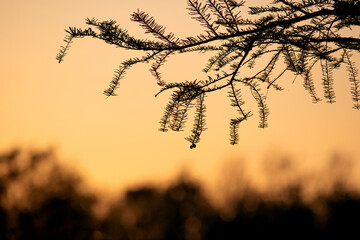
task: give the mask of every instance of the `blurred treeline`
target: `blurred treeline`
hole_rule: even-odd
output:
[[[166,187],[145,186],[127,190],[125,194],[108,204],[106,213],[99,216],[94,210],[104,196],[93,193],[86,188],[78,174],[58,161],[53,151],[24,151],[16,149],[0,154],[0,239],[29,239],[96,240],[105,239],[143,240],[182,239],[186,240],[215,239],[256,239],[261,237],[281,239],[320,238],[339,236],[345,240],[349,236],[359,236],[360,224],[360,193],[346,182],[346,173],[338,174],[325,190],[311,192],[307,186],[317,185],[312,181],[325,181],[318,177],[303,177],[293,175],[288,171],[289,161],[279,161],[269,165],[269,176],[284,180],[275,182],[274,189],[260,190],[253,186],[243,177],[234,176],[237,181],[225,181],[217,194],[223,196],[221,203],[208,197],[202,185],[184,176]],[[340,171],[332,171],[340,165],[335,161],[327,170],[331,176]]]

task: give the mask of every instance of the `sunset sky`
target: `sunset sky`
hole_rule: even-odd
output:
[[[335,72],[335,83],[336,103],[331,105],[324,101],[312,105],[310,96],[304,89],[300,77],[292,83],[293,77],[289,75],[280,81],[286,89],[281,92],[270,92],[268,96],[269,116],[269,128],[258,129],[257,108],[252,109],[254,116],[240,127],[240,140],[238,145],[229,145],[229,122],[234,113],[229,106],[230,100],[226,97],[227,93],[215,93],[207,97],[207,129],[203,134],[197,148],[190,150],[190,144],[183,139],[191,134],[192,118],[184,132],[158,132],[159,122],[170,93],[154,98],[159,88],[149,71],[150,65],[142,64],[133,67],[122,81],[116,97],[107,98],[103,93],[120,63],[136,53],[120,49],[95,39],[76,39],[63,63],[59,64],[55,58],[65,36],[64,30],[71,26],[86,28],[85,21],[87,17],[103,20],[114,19],[133,36],[144,37],[143,30],[138,24],[130,21],[130,14],[138,9],[145,11],[180,37],[195,35],[203,29],[188,15],[185,0],[105,0],[101,1],[39,0],[0,0],[0,152],[16,146],[41,148],[52,147],[67,161],[83,172],[93,183],[104,186],[122,186],[139,182],[167,179],[185,168],[203,179],[214,179],[226,161],[244,162],[254,166],[262,159],[273,154],[285,154],[311,169],[316,167],[335,153],[343,154],[356,161],[360,161],[360,111],[353,110],[350,92],[350,86],[345,69]],[[193,80],[199,77],[209,55],[199,54],[173,56],[163,68],[163,77],[172,81]],[[321,83],[318,74],[317,91],[322,94]],[[360,60],[359,55],[354,55],[354,60],[358,67]]]

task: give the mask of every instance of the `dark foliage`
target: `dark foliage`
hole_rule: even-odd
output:
[[[0,155],[0,162],[7,171],[1,174],[0,231],[1,239],[17,240],[26,239],[57,239],[132,240],[173,240],[252,239],[256,239],[261,237],[283,239],[326,238],[340,236],[345,239],[355,236],[358,232],[360,220],[360,194],[340,183],[334,184],[332,190],[324,195],[320,193],[310,202],[304,202],[301,193],[304,185],[297,183],[268,194],[247,187],[241,194],[232,196],[235,200],[229,201],[224,207],[215,206],[205,195],[201,186],[195,182],[184,178],[165,188],[143,187],[128,190],[124,195],[108,206],[108,212],[101,218],[95,217],[93,207],[96,199],[94,195],[83,193],[78,181],[74,181],[74,174],[59,165],[55,167],[63,169],[56,174],[50,171],[55,176],[47,175],[42,185],[31,185],[28,176],[35,177],[36,171],[43,164],[53,164],[53,154],[42,152],[24,157],[21,151],[13,151],[7,154]],[[15,201],[15,205],[11,205],[7,200],[14,200],[10,189],[17,181],[22,187],[22,191],[26,193],[20,202]],[[223,207],[232,210],[225,213]],[[25,168],[13,167],[21,165]],[[34,163],[28,165],[23,162]]]
[[[104,222],[104,230],[109,236],[118,237],[124,239],[202,239],[209,228],[209,221],[215,218],[216,214],[215,210],[201,192],[200,188],[196,184],[188,182],[180,182],[163,191],[146,187],[134,190],[129,190],[126,195],[124,200],[116,204],[110,208],[110,215]],[[112,230],[116,229],[118,235],[114,236]]]
[[[28,153],[18,150],[14,150],[6,154],[0,155],[0,165],[3,170],[0,174],[0,239],[23,240],[33,239],[44,240],[52,239],[71,240],[89,240],[94,239],[94,232],[96,228],[96,221],[92,209],[96,199],[94,195],[84,193],[80,187],[79,177],[62,166],[57,163],[55,156],[51,151],[36,151]],[[35,180],[41,176],[42,181]],[[20,193],[20,199],[15,196]]]
[[[93,239],[94,230],[95,226],[91,210],[88,206],[80,203],[75,199],[65,195],[51,198],[44,201],[38,209],[22,212],[18,216],[18,226],[19,232],[16,233],[18,239],[56,239],[60,240],[67,239]]]

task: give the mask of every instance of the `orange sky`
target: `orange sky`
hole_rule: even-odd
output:
[[[65,35],[64,29],[73,26],[85,27],[84,21],[87,16],[101,20],[114,19],[135,36],[143,36],[141,27],[129,20],[130,14],[138,8],[149,13],[170,30],[182,37],[196,34],[201,29],[196,21],[192,20],[186,10],[186,2],[181,0],[136,0],[126,1],[120,0],[88,1],[2,0],[0,6],[0,151],[19,145],[39,147],[55,146],[62,157],[71,161],[97,184],[117,186],[152,179],[166,179],[185,166],[197,175],[211,179],[225,161],[232,159],[254,163],[267,154],[278,152],[295,156],[297,161],[314,166],[335,152],[345,153],[360,162],[360,112],[353,109],[349,91],[350,87],[345,71],[336,72],[335,79],[336,104],[330,105],[323,101],[314,105],[304,89],[300,78],[291,85],[292,77],[281,79],[287,89],[282,92],[272,92],[267,96],[270,110],[269,129],[258,129],[257,113],[251,120],[240,127],[240,142],[234,146],[229,145],[229,118],[233,117],[226,94],[217,93],[207,98],[207,130],[203,133],[201,141],[195,150],[190,150],[188,142],[183,139],[190,134],[191,118],[185,131],[180,133],[162,133],[157,130],[169,93],[153,98],[158,88],[148,70],[149,65],[139,65],[130,70],[122,82],[117,97],[107,98],[102,94],[119,64],[134,54],[93,39],[77,39],[62,64],[58,64],[55,57]],[[205,55],[181,55],[170,60],[163,70],[164,78],[175,80],[194,80],[206,62]],[[358,55],[354,60],[358,64],[360,60]],[[323,90],[318,86],[318,94]]]

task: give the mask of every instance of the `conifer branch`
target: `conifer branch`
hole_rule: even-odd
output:
[[[170,129],[171,129],[174,131],[182,131],[185,126],[188,114],[188,110],[192,107],[192,101],[191,99],[187,99],[187,100],[180,102],[177,104],[174,111],[172,111],[172,116],[171,114],[172,121],[169,125]]]
[[[351,84],[351,91],[352,97],[354,104],[353,108],[359,110],[360,110],[360,85],[359,74],[357,68],[355,68],[355,64],[351,59],[351,55],[345,50],[344,49],[344,53],[346,57],[347,69],[347,70],[349,73],[349,80]]]
[[[246,79],[242,80],[235,80],[242,83],[245,85],[250,87],[250,90],[252,94],[258,105],[259,113],[259,117],[260,119],[259,124],[259,128],[264,128],[268,126],[267,122],[268,118],[269,112],[267,105],[265,101],[265,97],[261,94],[261,91],[257,83],[249,79]]]
[[[64,42],[67,44],[65,46],[61,46],[61,47],[58,54],[57,53],[56,60],[60,63],[62,62],[68,51],[71,45],[72,41],[74,37],[71,35],[66,35],[65,40],[64,38]]]
[[[225,49],[223,50],[214,56],[212,57],[208,60],[208,64],[206,66],[203,70],[205,73],[208,73],[213,67],[215,65],[218,63],[227,56],[233,52],[233,50],[231,49]],[[219,67],[217,69],[218,70],[221,68]],[[219,66],[219,64],[217,65]]]
[[[278,76],[271,81],[268,82],[267,90],[268,89],[271,87],[273,87],[276,89],[274,90],[282,91],[283,89],[283,88],[275,83],[278,79],[280,79],[285,72],[289,70],[286,68],[279,74],[278,75]]]
[[[246,114],[244,112],[242,108],[242,104],[243,106],[245,102],[242,99],[240,89],[236,88],[234,83],[233,81],[230,85],[231,89],[228,96],[230,98],[231,102],[231,106],[236,107],[239,112],[241,113],[242,117],[246,118]]]
[[[194,124],[190,136],[186,138],[193,149],[200,140],[200,135],[205,129],[205,111],[204,98],[212,92],[230,89],[228,96],[231,102],[231,106],[236,108],[240,116],[230,120],[230,144],[236,144],[239,140],[238,129],[241,122],[251,116],[251,112],[243,111],[244,102],[238,85],[243,85],[249,88],[258,106],[260,122],[258,127],[263,128],[267,126],[269,112],[266,102],[266,97],[269,89],[281,90],[283,88],[276,83],[287,71],[304,79],[303,85],[314,103],[322,100],[317,97],[313,75],[316,66],[320,66],[323,74],[321,81],[327,101],[333,103],[335,98],[333,71],[345,65],[348,72],[351,85],[351,94],[355,109],[360,109],[360,81],[356,64],[351,58],[350,51],[360,53],[360,38],[355,34],[345,35],[342,30],[360,26],[360,0],[276,0],[269,6],[258,6],[248,8],[251,18],[243,19],[240,15],[240,9],[245,6],[245,1],[227,0],[186,0],[190,15],[205,28],[205,33],[180,39],[171,32],[167,34],[165,27],[159,24],[145,12],[139,10],[131,15],[131,20],[139,23],[141,27],[154,36],[155,40],[139,39],[130,35],[113,20],[103,21],[88,18],[85,23],[91,27],[85,29],[70,27],[66,32],[65,45],[61,47],[56,57],[58,62],[62,62],[75,38],[91,37],[123,49],[145,52],[143,57],[131,58],[123,62],[116,71],[108,89],[103,92],[107,96],[115,96],[115,90],[119,87],[120,81],[129,68],[138,63],[150,63],[150,71],[161,88],[155,96],[169,90],[172,94],[160,122],[160,131],[180,131],[184,128],[190,109],[195,105]],[[168,83],[162,78],[160,69],[170,56],[180,53],[195,53],[215,52],[209,59],[203,70],[207,75],[205,79],[199,80]],[[266,86],[266,96],[260,87]],[[281,59],[284,64],[278,64]],[[244,72],[243,67],[249,67]]]
[[[323,84],[324,90],[324,98],[328,99],[327,102],[329,103],[333,103],[335,102],[334,97],[335,99],[335,94],[333,89],[333,85],[334,83],[332,71],[329,65],[328,60],[325,59],[325,60],[320,59],[323,77],[322,86]],[[325,63],[322,62],[325,61]]]
[[[231,20],[233,24],[232,24],[236,30],[236,32],[239,32],[239,27],[238,29],[236,18],[234,14],[233,15],[233,10],[234,8],[242,6],[244,3],[245,2],[237,3],[233,0],[222,0],[222,1],[226,7],[225,8],[225,13]]]
[[[217,23],[218,24],[220,24],[222,22],[224,23],[226,27],[228,27],[229,30],[228,31],[232,33],[238,31],[237,27],[234,27],[234,24],[230,22],[223,12],[224,6],[215,0],[208,0],[208,6],[217,17],[218,18]]]
[[[322,100],[321,99],[317,97],[317,95],[315,91],[315,87],[311,72],[312,69],[318,60],[315,60],[311,66],[307,68],[306,69],[303,73],[302,76],[304,80],[304,87],[309,93],[312,99],[313,104],[318,102]]]
[[[231,89],[230,89],[228,97],[230,98],[231,102],[231,106],[236,107],[241,116],[230,120],[230,144],[234,145],[238,143],[239,138],[238,131],[239,124],[244,120],[246,120],[251,116],[252,116],[251,112],[247,112],[246,114],[242,108],[242,104],[243,106],[245,102],[242,100],[241,96],[240,89],[235,87],[235,83],[233,81],[230,85]]]
[[[278,61],[280,55],[282,51],[282,49],[280,49],[273,55],[268,63],[265,67],[264,69],[263,69],[253,76],[253,78],[256,78],[263,82],[267,82],[270,83],[269,76],[273,70],[277,61]],[[259,77],[257,76],[260,75]]]
[[[214,36],[218,36],[218,33],[216,32],[217,28],[213,23],[209,23],[211,22],[211,16],[208,12],[207,14],[208,6],[209,5],[204,4],[203,7],[200,0],[200,2],[197,0],[187,0],[188,6],[189,14],[193,16],[194,19],[198,21],[204,26],[209,29],[211,33],[213,33]]]
[[[246,116],[235,118],[230,120],[230,144],[233,145],[238,144],[239,139],[239,135],[238,131],[240,123],[251,116],[253,115],[249,112],[245,115]]]
[[[200,137],[202,133],[202,132],[206,130],[205,125],[206,125],[205,118],[206,107],[204,103],[205,98],[205,94],[203,93],[197,97],[196,109],[194,123],[191,135],[185,139],[191,143],[190,149],[195,148],[196,148],[196,144],[200,141]]]
[[[166,51],[160,54],[155,58],[155,62],[152,65],[150,69],[151,74],[155,77],[159,86],[165,86],[166,84],[166,82],[162,79],[161,74],[159,71],[159,69],[165,62],[169,55],[173,53],[173,51]]]
[[[150,33],[154,35],[156,37],[166,42],[172,46],[178,46],[179,40],[179,39],[175,37],[173,33],[169,33],[168,35],[165,35],[165,27],[164,27],[160,25],[151,17],[146,13],[138,10],[138,11],[133,13],[131,16],[131,20],[139,23],[146,31],[146,33]]]
[[[152,53],[154,54],[149,54],[141,58],[132,58],[128,60],[123,62],[115,72],[112,80],[110,83],[109,88],[104,91],[104,94],[108,97],[112,96],[116,96],[115,90],[119,87],[120,81],[124,76],[126,72],[129,68],[135,64],[142,62],[146,62],[153,58],[157,53]]]

